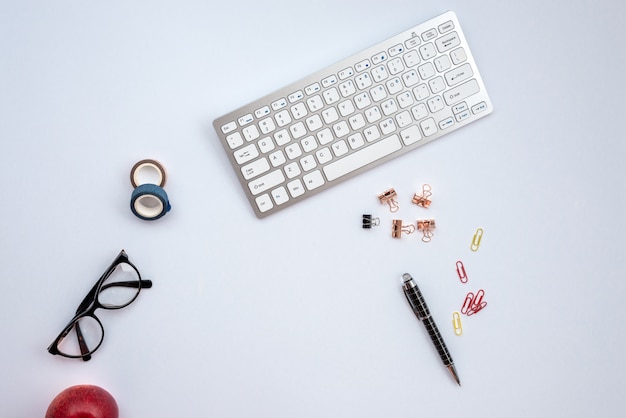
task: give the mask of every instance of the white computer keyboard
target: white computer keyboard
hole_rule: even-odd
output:
[[[214,126],[256,215],[261,218],[289,206],[355,175],[427,143],[490,113],[492,105],[456,16],[453,12],[447,12],[236,110],[214,120]]]

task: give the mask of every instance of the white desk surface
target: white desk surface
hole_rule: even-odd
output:
[[[3,1],[0,7],[0,166],[2,201],[0,212],[0,331],[0,403],[3,417],[42,417],[51,399],[65,387],[81,383],[100,384],[116,397],[123,417],[622,417],[625,374],[626,267],[624,253],[626,227],[624,111],[626,48],[623,20],[626,3],[614,1],[345,1],[293,2],[127,1],[62,1]],[[494,104],[493,115],[262,221],[253,215],[211,125],[213,118],[449,9],[457,13]],[[46,349],[93,283],[122,247],[153,286],[123,311],[99,313],[107,333],[101,349],[87,363],[48,355]],[[172,211],[156,222],[144,222],[130,214],[130,167],[142,158],[154,158],[166,165]],[[458,388],[444,369],[426,333],[409,310],[399,284],[404,271],[416,277],[456,363],[463,386]],[[375,198],[389,186],[400,192],[401,218],[433,217],[438,222],[433,241],[424,245],[416,236],[394,241],[389,234],[392,215]],[[454,336],[450,315],[461,306],[465,293],[483,288],[488,306],[473,317],[463,317],[464,335]],[[422,182],[433,186],[432,207],[424,212],[408,202]],[[379,215],[384,225],[369,231],[360,228],[362,213]],[[468,249],[472,235],[479,225],[485,231],[479,252]],[[455,272],[455,261],[463,260],[471,281],[462,286]]]

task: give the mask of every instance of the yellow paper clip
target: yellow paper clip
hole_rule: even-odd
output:
[[[482,228],[478,228],[473,236],[473,237],[470,248],[473,251],[477,251],[480,245],[481,240],[483,235],[483,230]]]
[[[400,208],[396,199],[397,195],[396,191],[392,187],[384,192],[377,196],[381,204],[387,204],[389,207],[391,212],[395,212]]]
[[[406,225],[403,226],[403,224],[402,220],[396,219],[395,218],[392,222],[392,237],[395,238],[401,238],[402,233],[410,234],[414,232],[416,227],[412,224]]]
[[[426,220],[418,220],[417,223],[417,229],[423,233],[422,240],[424,242],[429,242],[431,239],[433,235],[432,230],[436,228],[435,221],[434,219],[430,219]]]
[[[459,336],[462,335],[463,329],[462,331],[462,327],[461,318],[459,312],[455,311],[452,316],[453,317],[452,321],[455,335]]]
[[[432,195],[431,190],[431,186],[425,183],[422,187],[422,194],[420,195],[416,193],[414,195],[412,199],[412,203],[424,208],[428,208],[430,206],[431,202],[428,198]]]

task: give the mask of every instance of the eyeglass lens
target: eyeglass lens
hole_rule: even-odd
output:
[[[137,296],[140,290],[140,279],[136,270],[129,264],[123,262],[116,265],[114,270],[101,285],[97,298],[98,302],[105,308],[110,309],[114,309],[123,307],[131,303]]]

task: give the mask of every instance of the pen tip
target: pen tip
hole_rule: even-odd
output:
[[[449,370],[452,376],[459,386],[461,386],[460,380],[457,373],[455,368],[454,365],[450,365],[449,367],[448,365],[448,370]]]

